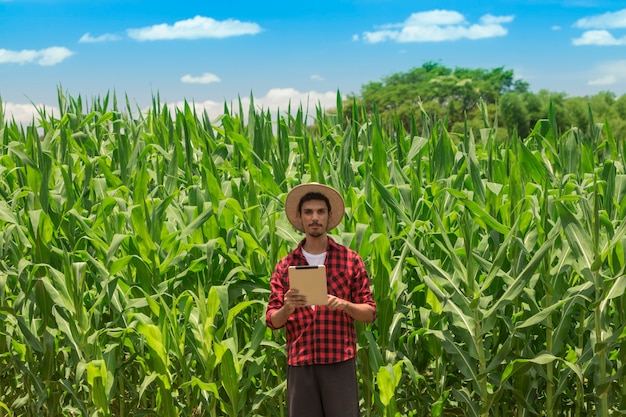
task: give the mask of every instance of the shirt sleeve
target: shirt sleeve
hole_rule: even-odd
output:
[[[353,253],[354,259],[353,264],[354,268],[353,293],[353,302],[360,304],[366,304],[370,306],[374,312],[374,320],[376,317],[376,304],[374,300],[370,284],[370,278],[365,267],[365,265],[361,257],[357,253]]]
[[[271,321],[271,315],[278,310],[284,305],[284,294],[289,290],[286,278],[285,277],[286,273],[285,262],[281,261],[277,265],[270,279],[270,294],[266,310],[266,324],[269,328],[274,330],[279,328],[273,325]]]

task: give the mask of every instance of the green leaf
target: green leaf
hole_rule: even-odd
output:
[[[548,306],[543,309],[526,320],[523,321],[516,324],[515,328],[520,329],[533,326],[537,324],[542,323],[556,310],[572,299],[574,297],[570,297],[559,301]]]
[[[377,385],[381,402],[386,407],[394,400],[395,394],[395,390],[398,384],[399,379],[397,379],[393,369],[392,369],[391,365],[387,365],[379,368],[377,374]]]
[[[592,245],[592,239],[589,233],[585,232],[580,222],[566,206],[561,202],[557,202],[556,205],[559,211],[560,220],[562,224],[563,230],[567,238],[569,244],[582,268],[591,271],[595,259],[594,252]]]
[[[622,275],[622,276],[617,277],[603,297],[602,301],[600,304],[600,312],[604,313],[606,312],[608,303],[614,298],[621,297],[625,294],[626,290],[626,276]]]
[[[571,369],[578,377],[581,383],[583,380],[582,369],[578,366],[549,353],[543,353],[533,358],[527,359],[517,359],[508,363],[501,377],[501,382],[503,383],[509,379],[515,374],[525,370],[534,365],[545,365],[557,361],[562,363]]]

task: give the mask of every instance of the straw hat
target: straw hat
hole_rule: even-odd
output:
[[[345,207],[344,200],[336,190],[329,186],[317,183],[308,183],[306,184],[301,184],[293,188],[287,195],[285,203],[285,211],[288,219],[293,226],[299,231],[304,232],[304,230],[298,219],[298,208],[301,198],[309,193],[319,193],[327,197],[330,203],[331,209],[327,227],[328,232],[337,226],[341,222],[344,215]]]

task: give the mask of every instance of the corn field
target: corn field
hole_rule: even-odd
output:
[[[283,215],[285,193],[301,182],[316,181],[334,186],[346,199],[346,215],[332,236],[361,254],[371,275],[379,317],[370,325],[358,324],[358,371],[363,416],[604,416],[626,414],[626,296],[626,183],[624,139],[613,137],[610,127],[596,122],[558,133],[554,110],[538,123],[527,138],[499,131],[483,105],[484,128],[453,137],[443,122],[417,110],[409,125],[383,123],[375,108],[369,115],[356,105],[344,105],[338,92],[336,112],[289,107],[285,113],[225,105],[224,114],[213,121],[190,104],[172,112],[156,97],[145,114],[109,95],[88,102],[59,93],[60,115],[40,113],[33,126],[19,126],[0,113],[0,416],[285,416],[285,336],[264,326],[264,312],[273,265],[302,239]]]

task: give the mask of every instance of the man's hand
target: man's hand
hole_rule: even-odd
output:
[[[270,318],[272,324],[275,328],[279,328],[284,326],[287,322],[290,316],[295,310],[297,308],[306,306],[306,296],[300,295],[297,289],[289,289],[284,295],[283,302],[283,306],[279,309],[274,312]]]
[[[345,300],[332,295],[328,295],[328,300],[327,307],[333,310],[339,310],[346,311],[346,310],[351,303]]]
[[[358,321],[369,323],[373,321],[375,317],[374,310],[372,307],[366,304],[356,304],[329,294],[327,307],[333,310],[340,310],[344,312],[354,319]]]
[[[296,308],[306,306],[306,296],[299,294],[299,290],[292,288],[285,293],[284,300],[284,306],[290,314],[294,312]]]

